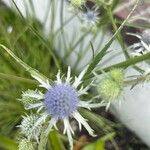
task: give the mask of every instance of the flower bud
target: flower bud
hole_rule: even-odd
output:
[[[124,76],[123,71],[119,68],[115,68],[111,70],[110,69],[109,76],[118,84],[120,85],[118,86],[122,86],[124,78]]]
[[[19,144],[18,146],[19,150],[34,150],[34,147],[31,141],[27,139],[22,139],[19,143]]]
[[[39,123],[38,126],[35,126],[35,125],[38,120],[39,116],[37,115],[30,114],[32,115],[28,116],[23,116],[23,121],[22,119],[21,125],[17,126],[21,128],[21,133],[27,137],[29,139],[36,139],[38,142],[38,138],[41,133],[42,127],[41,123],[40,125]]]
[[[17,99],[22,102],[25,108],[25,109],[29,109],[30,105],[36,103],[38,98],[39,99],[40,99],[42,95],[42,93],[36,90],[35,91],[33,90],[28,90],[24,92],[23,91],[22,98],[21,99]]]
[[[101,97],[105,100],[109,102],[119,97],[121,93],[122,90],[118,84],[114,81],[110,79],[105,79],[99,84],[98,89],[98,91]]]

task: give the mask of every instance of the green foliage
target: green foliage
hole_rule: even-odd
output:
[[[51,30],[47,40],[43,32],[43,25],[35,17],[34,6],[31,0],[30,0],[30,6],[34,14],[34,17],[28,16],[25,19],[16,5],[16,8],[19,14],[12,10],[6,7],[1,7],[0,10],[0,136],[0,147],[9,150],[17,150],[18,146],[15,139],[18,137],[18,129],[16,125],[20,124],[22,117],[20,116],[30,112],[25,110],[21,102],[16,99],[21,99],[21,95],[22,91],[25,91],[30,88],[35,90],[37,83],[32,78],[31,80],[29,73],[47,82],[48,79],[51,83],[55,76],[58,68],[63,70],[68,65],[66,61],[74,51],[77,57],[73,72],[76,73],[76,70],[88,48],[91,44],[93,57],[90,62],[84,79],[89,79],[90,80],[93,76],[92,72],[96,69],[98,64],[103,60],[116,37],[122,48],[123,53],[127,56],[129,55],[125,50],[126,46],[120,33],[121,29],[125,26],[132,26],[132,24],[126,23],[136,7],[134,7],[126,19],[122,22],[113,18],[113,10],[117,5],[119,1],[117,0],[110,1],[97,0],[98,4],[104,12],[101,15],[101,21],[98,26],[97,32],[104,30],[111,24],[115,33],[105,45],[102,49],[98,47],[98,50],[95,54],[93,42],[96,39],[97,33],[92,33],[93,35],[91,43],[84,48],[85,37],[91,34],[90,30],[84,33],[74,42],[74,34],[72,38],[73,43],[67,43],[63,33],[66,26],[74,17],[74,15],[64,22],[63,21],[63,16],[61,22],[61,27],[57,31],[53,31],[55,19],[55,8],[49,9],[53,11],[51,16],[53,19],[50,25]],[[84,147],[83,150],[104,150],[108,140],[112,142],[115,135],[114,131],[115,123],[108,120],[98,114],[82,109],[81,112],[90,122],[97,132],[100,138]],[[112,68],[120,68],[123,70],[128,67],[131,67],[135,64],[150,59],[150,53],[138,57],[132,58],[126,57],[126,60],[121,62],[96,71],[98,75],[102,75],[102,70],[106,72],[110,71],[109,75],[114,79],[113,83],[109,81],[107,89],[109,93],[105,91],[105,96],[112,97],[112,95],[116,98],[120,93],[120,87],[119,88],[114,87],[114,81],[122,85],[124,78],[121,71],[117,73]],[[64,150],[64,139],[59,136],[58,132],[54,131],[49,134],[48,142],[43,132],[40,138],[39,150],[49,149],[58,150]],[[63,59],[56,52],[55,45],[55,41],[59,35],[62,36],[65,52]],[[75,49],[80,45],[80,51],[76,54]],[[103,82],[102,90],[100,88],[100,92],[106,89]],[[54,0],[52,2],[49,7],[56,5]],[[116,89],[115,93],[110,91],[110,88]],[[119,28],[115,24],[119,22],[121,24]],[[95,94],[90,88],[91,95]],[[22,98],[22,100],[31,100],[29,99]],[[84,84],[88,84],[88,81],[86,80]],[[62,5],[61,13],[64,9]],[[12,29],[12,32],[8,31]],[[135,83],[138,83],[137,79]],[[87,97],[88,100],[91,97]],[[17,64],[14,59],[18,62]],[[22,103],[25,104],[25,101]],[[13,1],[14,5],[15,1]],[[142,82],[143,78],[141,78]]]
[[[108,134],[98,139],[96,142],[89,144],[82,149],[83,150],[105,150],[105,146],[106,142],[110,141],[111,139],[112,141],[115,135],[115,133],[108,133]]]
[[[18,148],[17,144],[14,140],[10,139],[7,137],[5,137],[0,135],[0,147],[8,150],[18,150]]]
[[[0,41],[12,49],[14,53],[20,57],[24,62],[28,62],[30,65],[39,70],[49,77],[54,75],[51,74],[50,68],[53,69],[54,74],[55,70],[54,62],[49,51],[44,44],[42,44],[40,39],[32,32],[27,24],[25,24],[18,14],[6,7],[2,7],[0,10],[0,18],[1,16],[0,25]],[[0,53],[0,67],[1,65],[0,72],[0,114],[0,131],[2,135],[16,136],[14,127],[22,120],[21,116],[26,113],[21,103],[16,99],[20,98],[22,91],[35,87],[36,83],[35,81],[31,80],[29,76],[24,69],[23,69],[16,63],[5,53]],[[42,26],[37,20],[33,18],[32,20],[30,19],[30,23],[40,34],[42,31]],[[33,72],[33,75],[37,73],[29,68],[25,68]],[[12,28],[12,32],[7,32],[8,28]],[[45,40],[46,43],[49,44],[48,41]],[[41,62],[41,58],[45,58],[42,60]]]
[[[59,149],[64,150],[65,150],[65,149],[61,140],[58,133],[54,130],[55,131],[50,132],[49,136],[49,140],[51,149],[56,150],[61,150]]]
[[[107,101],[112,101],[120,96],[122,90],[118,84],[114,81],[110,79],[104,79],[104,80],[100,82],[98,87],[97,88],[97,89],[99,93],[102,98],[103,99]]]

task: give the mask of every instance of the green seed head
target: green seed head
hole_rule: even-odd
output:
[[[119,84],[119,86],[122,86],[124,78],[124,74],[122,70],[119,68],[115,68],[111,70],[110,69],[109,75],[115,82]]]
[[[110,101],[108,102],[112,101],[120,96],[121,94],[122,89],[120,87],[116,82],[110,79],[104,79],[100,84],[98,87],[98,91],[102,98],[105,100]]]

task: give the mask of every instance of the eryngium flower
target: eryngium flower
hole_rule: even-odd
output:
[[[37,76],[31,74],[32,76],[33,77],[39,81],[41,87],[45,87],[46,91],[45,93],[38,92],[36,89],[36,91],[28,90],[29,91],[23,93],[22,101],[23,101],[23,97],[27,98],[27,96],[30,100],[31,101],[30,105],[28,100],[26,105],[28,109],[37,109],[37,111],[40,115],[39,119],[37,121],[34,126],[38,126],[41,122],[43,122],[47,119],[52,118],[48,121],[49,125],[47,128],[46,133],[47,134],[51,131],[53,127],[57,129],[57,128],[56,124],[58,120],[62,120],[64,125],[64,129],[63,134],[67,134],[69,141],[71,149],[73,148],[73,141],[72,136],[74,132],[69,122],[69,118],[74,118],[78,121],[80,131],[82,126],[83,125],[91,136],[95,136],[92,129],[87,122],[87,120],[83,118],[79,112],[78,113],[78,108],[79,108],[83,107],[88,109],[102,106],[104,104],[98,103],[91,103],[91,101],[81,101],[80,96],[86,94],[87,94],[87,90],[89,89],[90,85],[89,85],[85,87],[82,85],[82,79],[86,71],[86,69],[83,70],[78,77],[75,77],[74,81],[71,76],[71,70],[69,66],[66,78],[61,77],[60,74],[60,70],[57,75],[56,74],[57,79],[51,86],[48,80],[43,80]],[[31,100],[31,99],[34,99],[33,104]],[[35,99],[37,100],[35,103]]]
[[[30,116],[26,115],[28,116],[23,116],[23,121],[22,119],[21,125],[17,126],[20,127],[21,131],[22,134],[26,136],[29,140],[33,139],[37,139],[35,140],[39,141],[38,138],[41,133],[42,128],[42,124],[38,124],[38,126],[35,125],[39,117],[38,115],[31,114]]]
[[[88,7],[86,12],[84,12],[83,16],[84,22],[87,26],[91,25],[89,26],[96,25],[97,22],[98,24],[99,16],[98,18],[99,12],[98,14],[97,9],[90,9]]]
[[[123,69],[118,68],[115,68],[111,69],[101,82],[98,84],[97,89],[98,92],[100,97],[104,100],[103,101],[107,102],[106,110],[108,109],[111,103],[112,102],[118,98],[121,94],[123,90],[124,80],[124,74],[122,70]]]
[[[144,30],[141,34],[128,33],[126,34],[137,37],[140,41],[136,43],[135,43],[129,47],[132,51],[133,49],[133,51],[132,55],[135,56],[140,56],[149,52],[150,52],[150,29],[148,29]]]

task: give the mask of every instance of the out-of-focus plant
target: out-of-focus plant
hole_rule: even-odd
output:
[[[43,33],[44,25],[37,21],[34,15],[32,17],[27,15],[25,19],[14,0],[11,0],[19,14],[5,7],[1,7],[0,31],[1,54],[0,65],[0,78],[1,82],[0,87],[0,134],[4,135],[15,140],[15,142],[2,136],[4,143],[0,142],[0,147],[10,150],[9,143],[15,150],[17,142],[20,150],[34,149],[35,147],[40,150],[49,149],[65,149],[63,142],[69,141],[62,134],[55,131],[51,132],[53,125],[57,130],[56,121],[58,126],[62,131],[61,121],[64,121],[64,133],[67,133],[71,148],[72,150],[73,140],[71,135],[77,132],[71,125],[72,121],[70,123],[68,118],[73,116],[79,122],[79,128],[81,131],[81,123],[85,127],[92,136],[94,132],[83,117],[85,117],[99,136],[105,135],[92,144],[82,149],[104,149],[105,141],[110,140],[116,149],[116,145],[113,139],[115,134],[113,127],[115,124],[90,110],[98,106],[109,105],[120,96],[123,90],[124,86],[135,85],[149,80],[149,72],[140,76],[135,79],[127,80],[124,75],[123,70],[136,64],[143,61],[149,60],[150,54],[145,44],[141,43],[148,52],[136,57],[131,57],[123,40],[120,33],[121,29],[127,24],[128,20],[138,5],[138,0],[136,2],[133,8],[127,17],[118,28],[115,20],[113,16],[113,9],[117,6],[118,0],[108,0],[110,1],[96,0],[87,1],[83,0],[77,0],[61,1],[60,14],[60,27],[55,28],[55,22],[57,17],[55,8],[58,2],[52,0],[48,7],[48,11],[45,19],[48,19],[49,10],[51,14],[49,27],[50,29],[46,39]],[[116,64],[100,69],[98,65],[105,56],[114,39],[117,39],[121,46],[122,52],[125,56],[126,60]],[[103,48],[98,48],[95,52],[93,42],[97,38],[97,33],[107,28],[109,24],[112,24],[114,33],[110,39]],[[75,40],[68,42],[65,32],[67,26],[75,16],[81,21],[81,35]],[[87,67],[79,76],[74,78],[74,83],[72,80],[77,73],[77,68],[86,52],[89,47],[91,47],[93,55]],[[76,54],[77,58],[73,67],[72,66],[73,77],[70,76],[70,66],[67,73],[66,72],[66,67],[71,65],[66,62],[73,52]],[[42,94],[45,90],[37,91],[39,90],[23,92],[30,88],[31,89],[39,88],[36,81],[30,78],[29,74],[39,82],[41,86],[46,88],[48,94]],[[65,2],[71,10],[72,15],[65,21],[63,13],[64,7]],[[90,44],[83,46],[86,36],[93,34]],[[60,76],[60,71],[58,73],[56,82],[54,79],[58,70],[68,74],[66,78]],[[35,15],[32,0],[29,1],[33,12]],[[80,97],[91,101],[82,101],[78,103]],[[144,71],[135,65],[134,69],[144,72]],[[75,49],[79,46],[81,50],[77,53]],[[89,7],[88,2],[96,8]],[[60,44],[57,43],[60,36]],[[99,84],[95,86],[95,81]],[[33,111],[28,111],[33,107]],[[100,129],[103,133],[98,133]],[[37,112],[34,108],[38,108]],[[102,45],[100,40],[99,45]],[[78,141],[73,142],[78,144]],[[62,53],[61,57],[59,53]],[[22,99],[20,98],[22,93]],[[22,116],[24,116],[22,122]],[[20,129],[22,134],[20,135]],[[13,59],[17,61],[16,63]],[[62,51],[58,50],[63,49]]]

